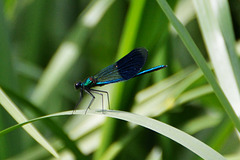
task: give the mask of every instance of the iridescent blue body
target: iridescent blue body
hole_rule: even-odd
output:
[[[79,82],[75,84],[75,89],[80,89],[81,93],[80,98],[80,102],[83,96],[83,91],[84,91],[92,96],[92,99],[87,109],[90,107],[95,98],[95,96],[90,92],[93,92],[101,95],[103,100],[103,94],[101,93],[106,93],[108,97],[108,102],[109,100],[108,92],[99,90],[92,89],[92,87],[97,86],[102,86],[107,84],[114,83],[127,80],[147,73],[162,69],[163,68],[167,67],[167,65],[162,65],[158,66],[142,71],[140,71],[144,65],[146,61],[148,55],[148,51],[144,48],[137,48],[131,51],[131,52],[115,63],[103,69],[98,73],[95,75],[88,78],[83,82]]]

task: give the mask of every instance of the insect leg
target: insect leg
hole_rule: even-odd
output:
[[[91,92],[91,90],[89,90],[85,89],[84,91],[90,95],[92,96],[92,98],[85,112],[86,115],[88,109],[90,109],[90,107],[92,104],[95,98],[95,97]]]
[[[91,92],[101,95],[102,99],[102,111],[104,107],[103,108],[104,104],[103,97],[103,94],[91,89]]]
[[[91,91],[95,91],[95,93],[100,94],[100,93],[104,93],[107,95],[108,102],[108,106],[110,110],[110,104],[109,95],[107,91],[100,90],[92,89],[91,90]],[[102,101],[103,101],[103,97],[102,97]],[[101,94],[102,96],[103,96],[103,94]],[[101,92],[99,93],[97,92]]]
[[[75,110],[76,110],[80,103],[83,97],[83,90],[81,88],[80,93],[80,98],[78,102],[73,109],[72,116]]]
[[[74,110],[78,107],[83,97],[83,90],[81,88],[80,94],[80,98],[78,102],[74,108]]]

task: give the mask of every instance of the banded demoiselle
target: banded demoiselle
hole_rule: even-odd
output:
[[[83,82],[81,82],[75,83],[75,87],[77,90],[80,89],[80,98],[78,105],[83,97],[83,91],[84,91],[91,96],[92,96],[92,98],[85,112],[85,114],[92,104],[95,98],[96,97],[92,94],[94,93],[99,94],[102,96],[102,110],[103,108],[103,96],[102,92],[107,94],[108,102],[109,104],[109,97],[108,92],[100,90],[92,89],[92,87],[98,86],[102,86],[108,84],[124,81],[128,80],[135,77],[161,69],[167,67],[167,65],[161,65],[142,71],[140,71],[141,69],[144,65],[146,61],[148,55],[148,51],[144,48],[136,48],[129,53],[125,56],[115,63],[103,69],[98,73],[95,75],[88,78]]]

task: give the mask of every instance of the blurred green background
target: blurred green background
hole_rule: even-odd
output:
[[[144,69],[164,64],[169,66],[165,69],[120,83],[97,88],[109,92],[111,109],[128,111],[157,119],[178,128],[199,139],[229,159],[239,158],[240,153],[239,140],[232,123],[206,80],[176,32],[171,25],[159,5],[155,0],[57,0],[0,0],[0,87],[29,119],[52,113],[73,109],[79,100],[79,92],[73,88],[75,83],[95,74],[103,68],[113,63],[137,47],[144,47],[148,49],[149,55]],[[133,159],[199,159],[195,154],[173,141],[146,129],[132,125],[122,121],[91,116],[66,116],[35,122],[34,125],[57,151],[62,159],[109,159]],[[52,155],[43,148],[22,129],[17,129],[0,137],[0,159],[53,159]],[[209,61],[207,52],[198,22],[192,0],[169,0],[168,2],[175,14],[185,26],[205,58]],[[229,5],[236,43],[236,48],[240,46],[238,42],[240,35],[240,2],[236,0],[230,0]],[[2,106],[0,112],[0,130],[2,130],[17,123]],[[80,109],[86,109],[91,97],[86,95],[80,105]],[[101,109],[101,97],[97,95],[92,108]]]

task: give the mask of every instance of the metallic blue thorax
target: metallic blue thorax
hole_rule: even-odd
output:
[[[96,80],[91,77],[90,77],[88,78],[82,83],[84,87],[90,88],[96,85],[94,81]]]
[[[89,87],[88,86],[90,87],[92,82],[88,77],[83,83],[84,88],[85,87]]]

